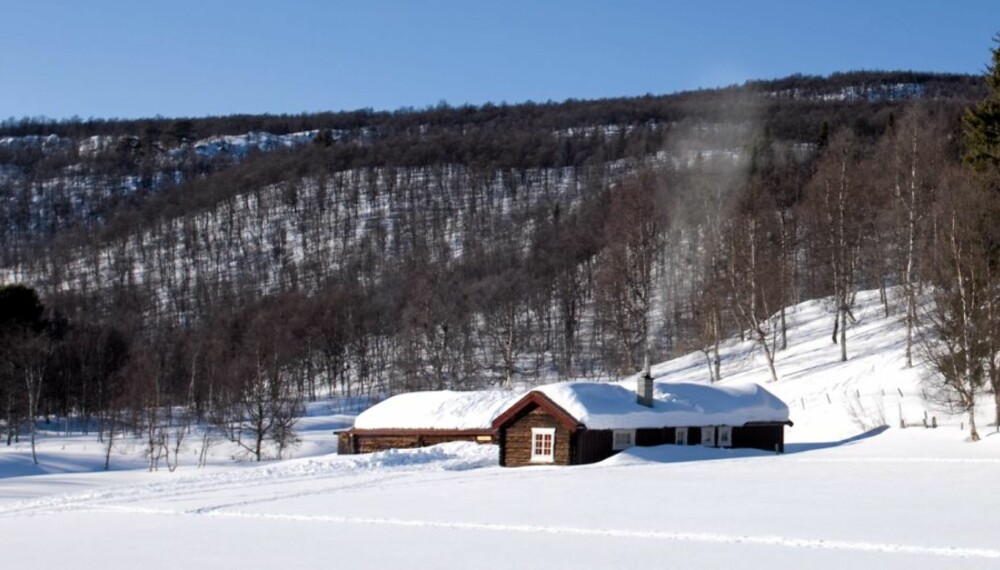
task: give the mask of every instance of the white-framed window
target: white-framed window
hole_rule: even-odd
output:
[[[720,426],[718,429],[718,447],[732,447],[732,426]]]
[[[531,462],[544,463],[552,463],[554,459],[555,428],[532,428]]]
[[[701,428],[701,446],[712,447],[716,446],[716,428],[711,426],[705,426]]]
[[[628,429],[626,430],[613,430],[613,450],[617,451],[629,448],[635,446],[635,430]]]
[[[679,427],[675,429],[675,445],[687,445],[688,439],[688,428],[684,427]]]

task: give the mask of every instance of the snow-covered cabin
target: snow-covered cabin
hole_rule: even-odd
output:
[[[364,411],[356,418],[353,428],[339,433],[338,450],[340,454],[364,453],[392,448],[408,448],[419,447],[452,441],[470,441],[482,443],[495,443],[492,422],[520,396],[507,391],[493,390],[464,392],[444,390],[407,393],[394,396]]]
[[[541,464],[573,465],[600,461],[627,447],[669,444],[744,447],[783,451],[785,425],[790,425],[788,408],[782,401],[759,385],[721,386],[692,383],[652,382],[644,388],[641,379],[638,393],[650,394],[646,400],[622,384],[586,382],[566,382],[542,386],[528,393],[496,418],[492,423],[500,448],[500,464],[506,466]]]

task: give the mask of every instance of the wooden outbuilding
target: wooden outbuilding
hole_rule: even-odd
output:
[[[367,453],[389,449],[401,449],[422,447],[454,441],[465,441],[486,444],[495,443],[495,433],[491,428],[479,429],[435,429],[431,428],[421,429],[362,429],[353,428],[338,432],[338,454],[350,454]]]
[[[545,386],[528,393],[495,419],[492,426],[499,446],[500,464],[504,466],[588,464],[599,461],[630,447],[668,444],[761,449],[782,452],[784,447],[784,427],[790,424],[787,406],[769,392],[756,385],[723,388],[702,384],[657,382],[645,390],[652,396],[644,403],[641,396],[619,384],[570,382]]]
[[[516,399],[517,395],[506,391],[491,390],[466,392],[450,391],[415,392],[397,395],[370,408],[357,416],[353,428],[338,432],[338,454],[358,454],[391,449],[423,447],[453,441],[465,441],[486,444],[496,443],[492,421]]]

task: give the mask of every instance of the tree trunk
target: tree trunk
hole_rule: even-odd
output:
[[[563,311],[563,325],[564,375],[569,376],[573,376],[574,354],[574,345],[576,325],[576,305],[575,300],[567,298],[568,294],[564,292]]]
[[[8,399],[6,409],[7,431],[6,446],[11,446],[15,431],[15,427],[13,415],[13,395],[8,393]]]
[[[719,349],[721,330],[721,318],[717,305],[716,307],[713,322],[714,357],[715,377],[716,381],[721,381],[721,361]]]
[[[836,344],[838,343],[838,337],[840,322],[840,313],[839,302],[838,307],[835,313],[834,325],[831,337],[833,343]]]
[[[109,470],[110,464],[110,459],[113,447],[114,437],[114,415],[112,414],[107,423],[108,427],[107,445],[106,446],[105,455],[104,470]]]
[[[786,313],[786,309],[784,299],[784,295],[782,295],[783,301],[782,307],[780,312],[781,334],[781,350],[787,349],[787,332]]]
[[[34,465],[38,465],[38,460],[36,450],[36,430],[34,425],[34,421],[35,420],[31,419],[31,427],[30,438],[31,452],[32,460]]]
[[[780,303],[781,307],[780,314],[781,336],[781,350],[787,350],[787,334],[786,307],[788,304],[788,298],[787,269],[788,263],[787,256],[787,222],[784,209],[781,209],[779,214],[780,224],[780,250],[779,254],[780,270]]]
[[[907,212],[907,261],[904,278],[904,289],[907,304],[906,363],[906,368],[912,368],[912,335],[916,312],[913,278],[916,251],[915,238],[916,231],[917,185],[917,134],[915,128],[911,140],[911,150],[909,196],[909,201],[906,208]]]
[[[888,301],[888,296],[886,290],[886,282],[884,274],[879,278],[880,288],[880,300],[883,305],[884,315],[887,319],[890,315],[890,309]]]
[[[848,358],[847,354],[846,339],[846,333],[848,309],[845,302],[840,312],[840,317],[841,321],[840,328],[840,339],[841,361],[846,362]]]
[[[30,435],[31,456],[34,465],[38,465],[38,461],[36,449],[36,418],[41,390],[41,374],[34,370],[30,365],[25,373],[25,378],[28,395],[28,415]]]
[[[970,433],[970,441],[976,442],[980,440],[980,436],[977,430],[975,419],[975,407],[974,403],[969,409]]]
[[[912,356],[913,332],[916,317],[915,310],[915,297],[912,284],[905,285],[906,303],[906,346],[905,350],[906,358],[906,368],[913,368]]]
[[[757,333],[758,337],[758,341],[765,353],[771,376],[771,382],[777,382],[778,380],[774,359],[774,353],[768,345],[765,333],[758,329]]]
[[[955,237],[957,232],[955,215],[952,213],[950,242],[955,265],[955,272],[961,307],[961,338],[962,354],[964,354],[964,373],[963,380],[966,384],[968,407],[970,422],[970,441],[976,441],[980,439],[975,423],[975,409],[976,391],[978,387],[974,377],[972,361],[973,356],[972,345],[970,335],[972,331],[971,303],[966,292],[966,281],[962,261],[962,250],[959,246]]]

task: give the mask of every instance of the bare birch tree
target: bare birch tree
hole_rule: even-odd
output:
[[[995,326],[990,320],[993,290],[990,276],[986,228],[995,222],[988,214],[994,196],[971,184],[964,172],[953,168],[943,185],[947,197],[939,200],[935,214],[939,219],[941,238],[934,252],[933,275],[934,279],[933,308],[922,315],[929,325],[927,334],[922,338],[923,353],[931,368],[931,383],[940,400],[951,408],[969,414],[969,439],[976,442],[980,438],[976,421],[976,401],[985,384],[989,363],[996,357],[991,352],[990,338]]]

